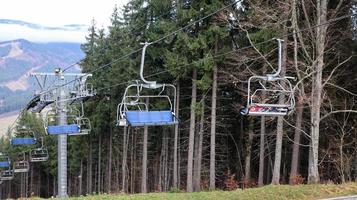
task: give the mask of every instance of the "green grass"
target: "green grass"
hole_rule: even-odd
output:
[[[138,194],[130,195],[120,194],[102,195],[98,195],[83,197],[74,197],[69,199],[78,200],[93,200],[97,199],[110,200],[152,200],[156,199],[163,200],[202,200],[200,199],[209,200],[247,200],[284,200],[305,199],[307,200],[341,196],[348,195],[357,195],[357,183],[347,183],[349,184],[337,185],[328,184],[326,185],[319,184],[313,185],[300,185],[296,186],[282,185],[275,186],[271,185],[259,188],[255,188],[242,190],[240,189],[232,191],[215,191],[207,192],[185,193],[160,193]]]

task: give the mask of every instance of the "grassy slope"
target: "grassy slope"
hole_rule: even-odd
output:
[[[357,195],[357,183],[349,183],[342,185],[307,185],[291,186],[287,185],[273,186],[271,185],[260,188],[246,189],[244,190],[226,191],[200,192],[196,193],[154,193],[146,194],[124,195],[107,195],[93,196],[72,198],[70,199],[85,200],[105,199],[110,200],[118,199],[123,200],[127,199],[134,200],[168,199],[171,200],[198,200],[202,199],[209,200],[218,200],[222,199],[225,200],[237,199],[242,200],[259,200],[298,199],[317,199],[348,195]]]

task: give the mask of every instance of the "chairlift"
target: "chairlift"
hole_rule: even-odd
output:
[[[55,111],[51,110],[46,113],[45,123],[44,124],[46,133],[49,135],[67,134],[68,135],[86,135],[90,133],[91,127],[90,120],[87,118],[83,117],[83,115],[78,109],[74,108],[67,108],[62,111]],[[66,117],[65,119],[61,119],[57,114],[57,112],[67,112]],[[57,123],[60,119],[66,121],[67,125],[58,125]],[[83,109],[83,105],[81,103],[82,107]]]
[[[151,44],[146,42],[145,43],[142,52],[140,69],[140,73],[141,83],[137,82],[128,86],[125,90],[121,103],[117,106],[117,125],[122,126],[134,126],[138,127],[147,126],[162,126],[173,125],[178,124],[178,119],[175,115],[176,101],[176,87],[171,84],[160,84],[155,81],[149,81],[144,78],[144,65],[146,48]],[[153,109],[155,103],[164,104],[165,109]],[[148,100],[149,104],[146,104],[146,100]]]
[[[295,79],[294,77],[284,76],[280,76],[281,69],[282,65],[282,46],[283,40],[277,38],[279,46],[279,57],[278,70],[273,74],[268,74],[265,76],[251,76],[248,80],[248,87],[247,104],[246,108],[243,109],[239,112],[243,115],[254,116],[285,116],[292,113],[295,107],[295,101],[293,89],[292,85],[290,81]],[[281,103],[280,98],[283,98],[283,103]]]
[[[41,147],[39,148],[32,149],[30,152],[30,158],[29,156],[30,162],[43,162],[47,161],[49,157],[48,151],[45,147],[44,149],[43,141],[43,137],[40,137],[41,143]]]
[[[76,135],[87,135],[90,133],[91,129],[91,124],[89,118],[84,117],[84,107],[82,101],[80,104],[81,110],[80,110],[77,108],[76,107],[72,108],[73,112],[74,112],[76,117],[73,119],[75,124],[76,124],[80,127],[80,131],[77,133],[73,133],[67,134],[71,136]]]
[[[13,172],[16,173],[27,173],[29,171],[30,165],[29,167],[29,163],[26,159],[26,156],[24,152],[22,155],[22,158],[20,160],[14,161],[13,168]]]
[[[45,122],[44,125],[46,134],[51,135],[67,134],[76,133],[80,132],[80,126],[79,128],[78,124],[74,124],[72,120],[69,120],[74,118],[77,116],[69,115],[67,108],[61,111],[57,111],[57,109],[55,110],[50,110],[46,112]],[[64,112],[68,113],[68,115],[66,117],[62,118],[57,115],[57,112]],[[57,124],[59,120],[63,120],[68,124],[66,125],[59,125]]]
[[[1,153],[0,154],[0,170],[6,169],[10,167],[11,167],[11,162],[9,156],[5,155],[7,154]]]
[[[70,100],[73,101],[69,104],[77,103],[81,103],[94,96],[95,94],[96,96],[96,91],[91,83],[87,83],[87,79],[91,77],[92,76],[90,73],[89,75],[77,77],[75,80],[75,82],[73,88],[70,92]]]
[[[27,128],[27,127],[24,126],[17,130],[17,133],[15,133],[16,136],[12,138],[11,139],[10,141],[11,145],[32,145],[36,144],[36,140],[34,132]]]
[[[6,181],[13,180],[14,178],[14,172],[11,168],[10,166],[9,168],[8,168],[4,170],[0,170],[0,180],[2,181]]]
[[[2,153],[0,153],[0,181],[4,181],[11,180],[14,178],[14,174],[12,169],[11,168],[11,163],[10,159],[6,154]]]

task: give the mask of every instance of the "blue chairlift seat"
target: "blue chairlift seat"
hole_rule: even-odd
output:
[[[1,161],[0,164],[0,168],[6,168],[10,167],[10,162],[8,161]]]
[[[11,141],[11,145],[32,145],[36,144],[36,140],[34,138],[28,137],[30,138],[12,138]]]
[[[129,126],[154,126],[173,125],[178,124],[178,122],[174,115],[173,115],[171,111],[126,111],[125,113],[125,117],[128,122]]]
[[[47,133],[50,135],[67,134],[72,134],[79,133],[80,131],[80,127],[76,124],[72,124],[68,125],[64,125],[50,126],[47,127]]]

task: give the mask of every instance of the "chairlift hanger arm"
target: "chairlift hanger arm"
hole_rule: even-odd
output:
[[[145,79],[144,74],[144,68],[145,58],[146,48],[153,43],[144,42],[146,43],[140,43],[144,45],[143,47],[141,59],[140,72],[140,77],[142,81],[150,86],[154,86],[156,85],[156,81],[149,81]]]
[[[282,67],[282,49],[284,40],[277,38],[276,40],[278,41],[279,51],[278,66],[278,70],[273,74],[267,74],[267,76],[268,78],[273,77],[278,77],[280,75]]]

